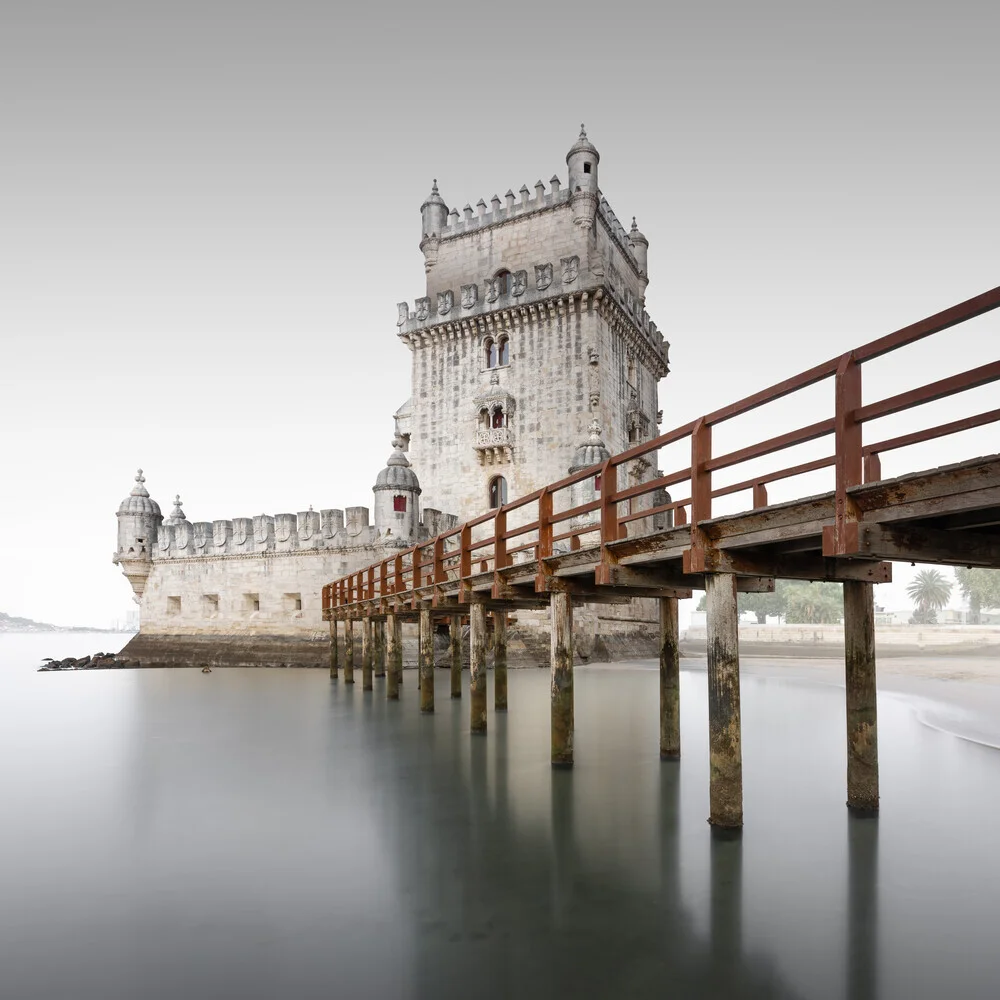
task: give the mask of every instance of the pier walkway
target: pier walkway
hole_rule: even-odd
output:
[[[680,757],[677,601],[702,588],[707,594],[711,823],[720,828],[742,827],[742,774],[737,592],[773,590],[775,578],[843,582],[847,703],[847,805],[860,812],[876,814],[879,801],[873,584],[891,580],[891,560],[1000,568],[1000,453],[882,478],[881,458],[891,452],[1000,422],[1000,407],[981,409],[972,390],[1000,381],[1000,360],[864,403],[861,378],[866,364],[898,351],[902,377],[906,347],[1000,307],[999,287],[815,367],[632,448],[324,587],[322,612],[331,625],[331,675],[338,677],[337,630],[342,622],[345,634],[344,680],[354,682],[354,622],[360,622],[363,682],[387,668],[387,697],[397,697],[402,668],[399,626],[404,619],[420,622],[421,708],[434,710],[433,631],[435,618],[451,625],[452,695],[460,691],[462,621],[470,623],[471,729],[486,733],[486,615],[493,614],[497,710],[506,710],[506,622],[512,609],[552,607],[552,764],[567,767],[573,762],[573,605],[656,598],[660,609],[660,753],[665,760]],[[715,428],[826,381],[832,381],[833,406],[825,418],[726,453],[712,447]],[[866,424],[962,394],[968,402],[959,418],[870,441]],[[768,487],[826,470],[832,488],[778,503],[768,501]],[[816,441],[820,456],[783,465],[792,449]],[[683,447],[684,465],[661,474],[661,455]],[[764,472],[755,467],[767,456],[780,467]],[[740,504],[746,509],[719,514],[722,503]]]

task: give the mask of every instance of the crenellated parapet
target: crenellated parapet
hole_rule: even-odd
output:
[[[549,191],[540,179],[533,184],[534,196],[526,184],[521,186],[517,195],[509,189],[502,200],[497,194],[492,195],[489,205],[481,198],[474,207],[466,203],[461,212],[455,207],[448,212],[446,224],[437,235],[443,240],[462,236],[472,231],[484,229],[568,204],[570,200],[570,191],[562,186],[558,176],[553,175],[549,183]]]
[[[398,336],[412,348],[418,347],[427,337],[488,334],[497,330],[525,324],[570,309],[597,308],[647,359],[652,370],[660,377],[667,375],[669,346],[629,281],[613,263],[593,265],[588,273],[583,274],[579,257],[575,255],[555,261],[545,261],[503,277],[486,277],[480,282],[438,292],[436,296],[416,299],[413,311],[405,301],[398,304]],[[503,291],[499,282],[509,280],[508,290]]]

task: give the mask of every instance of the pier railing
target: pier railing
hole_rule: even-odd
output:
[[[605,570],[614,565],[624,539],[636,540],[673,533],[687,546],[683,568],[688,574],[706,571],[700,525],[713,518],[713,500],[742,494],[754,510],[768,508],[768,486],[797,476],[832,468],[836,519],[822,542],[824,556],[851,555],[852,488],[881,480],[881,457],[889,452],[1000,421],[1000,408],[972,411],[962,417],[894,437],[864,442],[864,426],[873,420],[910,410],[1000,380],[1000,359],[866,404],[862,401],[862,371],[865,364],[1000,307],[999,287],[882,337],[609,458],[605,463],[584,469],[325,586],[321,596],[326,617],[354,605],[392,598],[394,607],[437,604],[437,585],[459,582],[459,601],[469,598],[464,589],[493,573],[495,599],[503,599],[501,569],[567,552],[593,550],[598,584],[611,582]],[[833,408],[827,417],[730,452],[714,453],[712,431],[724,423],[827,380],[833,380]],[[812,459],[746,475],[729,485],[713,486],[713,475],[826,438],[833,450]],[[656,468],[660,450],[688,441],[691,461],[664,474]],[[676,499],[666,491],[679,490],[683,495]]]

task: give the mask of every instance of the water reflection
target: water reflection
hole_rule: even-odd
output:
[[[577,681],[577,767],[553,772],[548,763],[548,678],[544,672],[511,672],[509,715],[490,713],[486,738],[468,734],[469,701],[439,697],[434,716],[421,716],[411,674],[399,704],[386,703],[382,678],[371,692],[330,682],[320,671],[172,671],[5,679],[12,724],[0,732],[0,785],[8,819],[0,831],[0,960],[5,988],[18,997],[334,996],[357,997],[644,997],[851,998],[998,995],[993,943],[1000,883],[986,817],[997,820],[1000,756],[923,729],[900,706],[880,706],[884,795],[881,820],[854,820],[843,807],[843,700],[838,691],[743,678],[747,828],[739,840],[715,840],[708,825],[705,675],[686,671],[681,675],[685,756],[681,762],[659,761],[655,671],[581,669]],[[49,720],[34,746],[24,718]]]

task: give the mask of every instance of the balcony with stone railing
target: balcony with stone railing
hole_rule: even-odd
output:
[[[494,428],[485,428],[481,427],[477,429],[475,447],[481,465],[487,465],[498,464],[512,461],[513,435],[509,426]]]

